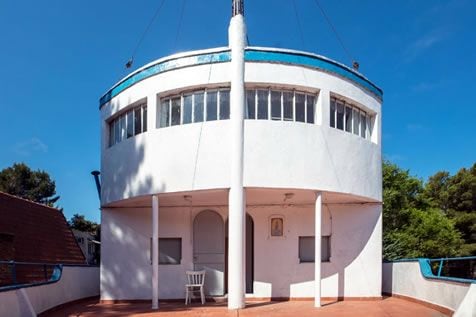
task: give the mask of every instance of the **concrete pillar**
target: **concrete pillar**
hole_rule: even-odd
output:
[[[159,240],[158,236],[159,226],[159,201],[157,195],[153,195],[152,198],[152,309],[159,309],[159,301],[158,278],[159,251]]]
[[[321,229],[322,207],[322,193],[318,192],[316,195],[315,208],[315,277],[314,294],[315,298],[314,305],[316,307],[321,307],[321,246]]]
[[[243,159],[244,137],[244,119],[245,101],[244,78],[245,65],[244,60],[244,50],[246,43],[246,29],[242,9],[242,3],[239,4],[233,3],[236,11],[230,22],[229,31],[229,45],[231,49],[231,60],[230,67],[231,80],[230,103],[231,145],[231,170],[229,200],[229,236],[228,259],[228,309],[239,309],[245,306],[244,298],[245,294],[245,269],[244,265],[245,249],[245,209],[243,179]]]

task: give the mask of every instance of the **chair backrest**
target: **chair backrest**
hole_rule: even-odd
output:
[[[205,275],[205,270],[201,270],[203,271],[186,271],[187,281],[188,284],[201,285],[203,286],[204,285]]]

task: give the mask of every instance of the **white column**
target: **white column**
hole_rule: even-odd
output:
[[[229,29],[229,43],[231,50],[231,60],[230,67],[231,80],[230,103],[231,145],[231,170],[229,200],[229,237],[228,260],[228,309],[239,309],[245,306],[244,298],[245,294],[245,270],[244,266],[245,244],[245,210],[243,180],[243,158],[244,136],[244,111],[245,107],[244,86],[244,48],[246,44],[246,29],[243,14],[236,14],[231,18]]]
[[[158,276],[159,251],[159,241],[158,237],[159,225],[159,201],[157,195],[153,195],[152,198],[152,309],[159,309]]]
[[[322,204],[322,195],[319,191],[316,195],[315,208],[315,279],[314,292],[315,300],[314,307],[321,307],[321,302],[320,304],[321,298],[321,226]]]

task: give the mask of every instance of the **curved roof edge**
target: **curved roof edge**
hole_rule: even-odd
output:
[[[350,80],[374,95],[381,101],[383,97],[383,91],[360,73],[352,69],[347,66],[320,55],[306,52],[286,49],[259,47],[245,47],[245,62],[264,62],[297,65],[321,70],[344,78]],[[228,62],[231,60],[230,48],[226,47],[217,48],[180,53],[172,55],[159,59],[147,64],[126,76],[108,90],[99,100],[100,108],[124,90],[145,79],[164,72],[180,68],[205,64]]]

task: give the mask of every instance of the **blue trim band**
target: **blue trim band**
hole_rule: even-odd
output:
[[[204,54],[182,57],[175,58],[158,63],[150,66],[132,74],[117,84],[104,95],[100,99],[100,107],[109,101],[123,91],[137,83],[145,79],[158,74],[168,71],[180,68],[205,64],[214,63],[228,62],[231,60],[230,51],[220,52],[209,54]]]
[[[382,90],[360,74],[345,66],[331,60],[315,55],[292,51],[282,51],[271,49],[246,48],[245,53],[245,61],[250,62],[259,62],[278,63],[308,67],[335,74],[351,81],[373,94],[381,100],[383,96]],[[211,52],[198,53],[194,55],[172,57],[158,62],[157,63],[134,72],[114,86],[104,95],[100,99],[100,108],[102,106],[123,91],[141,81],[152,76],[168,71],[180,68],[204,64],[228,62],[231,60],[231,55],[229,50],[222,51],[210,53]]]
[[[61,280],[63,269],[63,265],[59,264],[53,266],[53,271],[51,276],[47,281],[30,283],[24,284],[16,284],[4,286],[0,287],[0,292],[5,292],[14,290],[24,288],[53,284]]]
[[[383,96],[382,90],[365,78],[357,73],[337,63],[327,59],[325,59],[315,55],[306,55],[302,53],[294,53],[274,51],[265,51],[261,50],[247,49],[245,52],[245,60],[249,62],[265,62],[291,64],[314,68],[333,73],[350,80],[356,83],[360,86],[371,92],[381,100]]]
[[[392,263],[415,262],[419,263],[420,270],[423,277],[428,279],[441,280],[455,282],[464,283],[468,283],[472,284],[476,283],[476,280],[472,279],[468,279],[452,277],[434,275],[431,266],[431,262],[436,262],[442,260],[442,259],[415,258],[411,259],[402,259],[390,261],[384,261],[384,263]],[[457,258],[444,258],[444,260],[470,260],[475,258],[473,257],[461,257]]]

